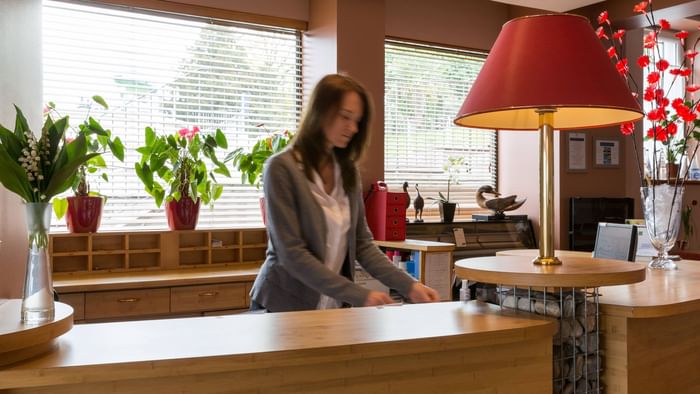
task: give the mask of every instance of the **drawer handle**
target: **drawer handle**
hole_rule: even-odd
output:
[[[205,292],[199,293],[199,296],[202,297],[213,297],[218,295],[218,291],[215,291],[211,292]]]
[[[132,297],[130,298],[126,298],[118,299],[117,301],[121,303],[132,303],[140,301],[140,298]]]

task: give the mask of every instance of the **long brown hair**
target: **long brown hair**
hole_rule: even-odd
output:
[[[306,177],[310,180],[314,179],[312,169],[320,173],[322,160],[326,155],[326,137],[324,131],[324,127],[332,116],[336,115],[339,110],[345,94],[352,91],[359,95],[363,104],[363,114],[357,125],[358,130],[345,148],[334,148],[335,155],[341,169],[344,190],[349,193],[357,188],[358,171],[355,163],[362,157],[368,143],[370,134],[371,104],[370,98],[365,88],[360,84],[348,76],[337,74],[331,74],[322,78],[312,91],[309,101],[293,142],[293,148],[300,153]]]

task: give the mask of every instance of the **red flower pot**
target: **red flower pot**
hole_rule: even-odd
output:
[[[68,230],[72,233],[92,233],[97,232],[100,224],[104,198],[97,196],[73,196],[67,198],[68,202],[68,208],[66,214],[66,219]]]
[[[199,197],[195,203],[190,197],[182,197],[179,201],[173,200],[166,203],[166,212],[168,225],[171,230],[190,230],[195,229],[198,221],[200,202]]]

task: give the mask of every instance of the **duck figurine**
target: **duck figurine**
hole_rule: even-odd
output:
[[[415,216],[414,223],[423,223],[422,214],[424,206],[424,200],[420,193],[419,189],[418,188],[418,184],[416,184],[415,187],[417,194],[416,198],[414,200],[413,205],[414,203]]]
[[[504,212],[516,209],[523,205],[526,199],[518,200],[516,195],[512,195],[504,197],[498,197],[502,195],[489,185],[485,185],[478,189],[476,195],[476,201],[478,206],[482,208],[494,211],[494,213],[497,219],[504,219],[505,215]],[[486,199],[485,194],[490,194],[495,196],[495,198]]]
[[[409,184],[408,182],[404,182],[402,186],[403,190],[403,191],[406,195],[405,202],[405,208],[407,211],[411,204],[411,198],[409,193],[408,192]],[[407,224],[409,222],[409,218],[407,217],[406,216],[406,220]]]

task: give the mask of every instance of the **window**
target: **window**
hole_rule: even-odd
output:
[[[459,184],[452,183],[450,190],[450,200],[459,203],[459,215],[465,215],[476,209],[475,192],[481,185],[496,185],[496,132],[454,126],[453,120],[483,65],[486,54],[469,51],[448,49],[388,40],[385,45],[385,179],[390,189],[399,191],[404,181],[410,184],[409,192],[412,198],[416,197],[415,187],[417,183],[423,197],[437,197],[439,192],[447,195],[448,173],[445,167],[449,160],[460,162],[453,169]],[[437,215],[437,206],[426,202],[424,215]]]
[[[204,131],[222,130],[227,136],[230,150],[240,146],[251,148],[255,140],[271,131],[295,128],[301,113],[301,33],[294,30],[152,12],[140,12],[125,8],[99,7],[45,0],[43,8],[43,84],[44,100],[54,102],[61,114],[71,116],[73,126],[85,119],[88,112],[123,140],[127,150],[124,164],[105,154],[109,167],[109,182],[91,179],[92,189],[109,197],[103,215],[101,229],[165,228],[165,214],[144,190],[134,171],[134,164],[141,156],[134,150],[144,144],[144,128],[149,125],[161,133],[171,133],[181,128],[196,125]],[[198,228],[261,224],[258,198],[263,193],[253,186],[240,184],[240,177],[230,165],[232,179],[218,178],[225,185],[223,196],[215,202],[215,211],[202,207]],[[110,107],[106,112],[89,105],[90,98],[96,94],[104,97]],[[53,219],[54,229],[65,229],[64,220]]]

